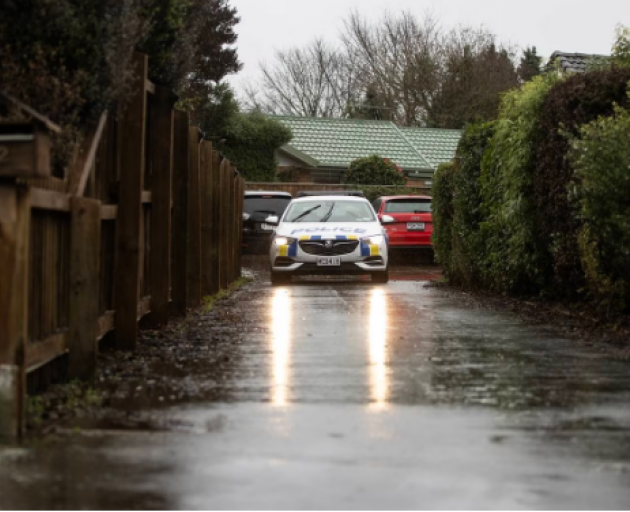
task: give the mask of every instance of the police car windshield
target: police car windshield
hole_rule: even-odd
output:
[[[375,222],[375,218],[371,208],[367,203],[356,201],[347,201],[314,200],[310,201],[302,201],[291,204],[284,219],[284,222],[292,223],[311,222],[325,222],[329,223],[338,222]]]

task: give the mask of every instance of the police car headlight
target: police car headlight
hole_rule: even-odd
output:
[[[280,236],[279,236],[275,238],[275,241],[276,245],[280,246],[285,245],[290,245],[295,242],[295,238]]]
[[[379,245],[383,243],[384,239],[385,238],[381,235],[377,235],[375,236],[367,237],[362,239],[362,242],[372,245]]]
[[[248,220],[249,219],[251,215],[249,213],[245,212],[243,212],[242,217],[244,221]]]

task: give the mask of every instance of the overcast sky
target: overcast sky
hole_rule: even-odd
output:
[[[536,45],[539,55],[547,57],[555,50],[587,53],[608,54],[614,39],[615,26],[620,23],[630,27],[630,0],[492,0],[230,0],[231,4],[237,8],[242,21],[237,27],[239,56],[244,65],[243,71],[229,80],[238,91],[244,82],[257,79],[259,62],[272,62],[274,50],[302,45],[317,37],[335,40],[341,28],[343,19],[354,9],[374,19],[386,10],[394,13],[406,10],[421,16],[428,11],[434,13],[446,28],[460,24],[483,25],[497,35],[500,41],[520,46]]]

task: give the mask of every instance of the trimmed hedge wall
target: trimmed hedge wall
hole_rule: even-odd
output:
[[[480,287],[523,296],[552,297],[558,299],[592,299],[607,311],[627,311],[630,306],[630,160],[629,68],[611,68],[562,78],[553,73],[535,79],[503,97],[499,118],[493,123],[469,126],[462,137],[455,164],[441,167],[436,174],[434,193],[434,244],[437,256],[451,282],[468,287]]]
[[[566,157],[569,147],[568,135],[577,136],[581,126],[595,120],[599,116],[612,116],[615,103],[628,107],[627,85],[630,80],[630,68],[615,68],[606,70],[574,75],[559,83],[549,92],[542,106],[537,122],[537,129],[545,135],[536,146],[533,182],[535,197],[536,225],[545,246],[549,248],[553,269],[553,282],[549,284],[556,291],[574,297],[585,284],[584,273],[580,263],[578,237],[581,221],[578,213],[568,197],[568,185],[574,181],[574,167]]]

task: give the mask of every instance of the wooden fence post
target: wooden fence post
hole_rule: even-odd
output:
[[[239,257],[241,249],[240,244],[239,224],[240,226],[239,217],[243,215],[239,210],[240,174],[236,174],[233,181],[233,194],[232,217],[231,221],[233,234],[232,261],[232,279],[235,280],[240,276],[239,267]]]
[[[220,228],[220,242],[219,246],[220,264],[219,284],[221,289],[226,289],[229,283],[229,231],[228,226],[229,206],[228,202],[229,188],[230,162],[224,159],[220,168],[220,216],[218,220]]]
[[[212,199],[211,202],[211,217],[213,225],[213,229],[211,233],[211,264],[212,268],[211,273],[211,294],[216,294],[220,289],[220,274],[221,270],[220,261],[220,238],[221,198],[221,157],[219,151],[212,151],[212,165],[210,177],[210,183]]]
[[[101,218],[101,201],[79,197],[70,197],[71,206],[70,271],[69,321],[68,347],[69,351],[69,377],[84,380],[91,380],[95,376],[97,352],[97,321],[99,317],[100,286]]]
[[[198,128],[194,126],[189,126],[189,175],[188,186],[189,190],[188,195],[188,226],[189,230],[188,245],[188,272],[187,276],[188,284],[188,290],[187,305],[192,308],[198,306],[201,302],[201,226],[200,203],[201,196],[200,185],[200,172],[199,159],[200,149],[199,132]]]
[[[25,353],[27,340],[29,239],[30,215],[30,193],[26,187],[17,186],[10,182],[0,182],[0,268],[2,283],[0,287],[0,438],[14,438],[23,432],[26,396],[25,375]]]
[[[237,257],[238,261],[237,266],[237,276],[239,279],[242,275],[242,255],[243,233],[243,209],[244,203],[245,181],[243,177],[239,177],[238,202],[237,216],[238,226],[237,228],[238,232],[238,240]]]
[[[145,88],[148,64],[146,55],[135,54],[133,58],[136,79],[133,96],[124,110],[120,124],[120,184],[117,226],[117,266],[115,274],[115,347],[120,350],[135,350],[138,331],[137,312],[140,288],[140,260],[143,242],[141,239],[143,175],[145,160],[145,127],[147,100]]]
[[[187,112],[175,111],[174,115],[173,186],[172,237],[172,261],[171,282],[173,310],[177,315],[186,315],[187,306],[188,284],[187,278],[188,270],[188,203],[189,191],[188,187],[189,173],[189,121]]]
[[[203,141],[201,148],[200,168],[201,180],[201,203],[200,207],[201,223],[201,296],[213,295],[212,286],[212,240],[215,227],[212,214],[212,204],[213,196],[212,192],[213,152],[211,142]]]
[[[172,185],[173,141],[173,95],[171,90],[157,85],[153,103],[151,156],[152,170],[151,243],[151,262],[150,266],[151,298],[151,314],[150,321],[155,328],[164,325],[168,322],[168,313],[170,294],[171,209]]]

